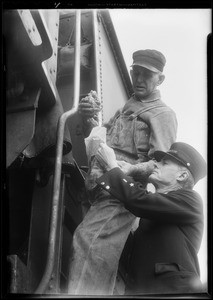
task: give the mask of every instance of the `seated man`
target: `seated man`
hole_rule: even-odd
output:
[[[156,188],[156,193],[148,193],[141,183],[136,182],[130,177],[124,174],[118,166],[114,152],[110,147],[103,143],[101,145],[96,156],[99,161],[108,171],[96,180],[99,186],[121,202],[130,212],[141,219],[138,227],[134,234],[133,249],[132,248],[129,270],[129,281],[126,290],[126,295],[157,294],[171,294],[198,293],[202,292],[202,284],[199,277],[199,265],[197,256],[201,243],[203,231],[203,207],[202,200],[199,194],[193,190],[193,186],[202,178],[206,175],[206,163],[200,154],[191,146],[185,143],[178,142],[173,144],[168,152],[158,151],[153,152],[156,160],[154,169],[148,179]],[[131,165],[125,162],[125,174]],[[109,253],[113,256],[112,252]]]

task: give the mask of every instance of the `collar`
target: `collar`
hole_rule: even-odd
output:
[[[164,194],[168,194],[170,192],[176,191],[182,189],[182,187],[178,185],[179,186],[169,187],[167,188],[166,186],[165,191],[162,187],[162,189],[158,189],[157,192],[158,193]]]
[[[137,96],[134,93],[132,96],[136,101],[145,102],[150,102],[154,101],[159,100],[161,99],[161,95],[159,90],[154,90],[151,94],[146,97],[145,97],[141,99]]]

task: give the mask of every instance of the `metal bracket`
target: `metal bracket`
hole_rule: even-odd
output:
[[[35,117],[37,104],[39,99],[41,90],[39,89],[35,89],[29,94],[29,98],[27,103],[23,104],[18,102],[14,102],[7,110],[6,123],[6,139],[7,167],[11,165],[11,164],[20,154],[24,149],[30,142],[34,134],[35,126]]]
[[[38,46],[41,45],[42,41],[41,37],[39,33],[35,23],[29,10],[18,10],[18,13],[25,28],[28,35],[32,42],[34,46]]]
[[[6,110],[6,112],[7,114],[20,112],[32,110],[36,109],[38,106],[38,101],[40,96],[41,90],[40,88],[38,92],[38,90],[31,92],[31,94],[23,95],[14,99],[13,103],[9,104]]]

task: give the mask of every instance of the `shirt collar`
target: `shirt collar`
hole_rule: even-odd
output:
[[[159,100],[161,99],[161,95],[159,90],[154,90],[151,94],[146,97],[145,97],[142,99],[138,98],[134,93],[132,96],[135,100],[142,102],[150,102],[154,101]]]

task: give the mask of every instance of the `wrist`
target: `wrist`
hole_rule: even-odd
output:
[[[117,163],[114,163],[109,165],[106,167],[107,172],[108,171],[109,171],[119,166],[118,165]]]

